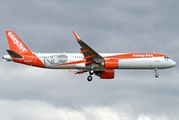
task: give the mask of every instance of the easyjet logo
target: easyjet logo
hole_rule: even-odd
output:
[[[8,32],[8,36],[12,39],[13,43],[23,52],[27,51],[26,50],[26,49],[20,41],[10,32]]]

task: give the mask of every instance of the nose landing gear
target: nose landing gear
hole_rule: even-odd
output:
[[[155,77],[158,78],[159,76],[159,74],[157,72],[157,68],[155,68]]]
[[[155,74],[155,77],[158,78],[159,76],[159,74]]]

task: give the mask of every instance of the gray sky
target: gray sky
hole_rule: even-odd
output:
[[[5,35],[5,30],[13,30],[26,44],[33,52],[79,52],[79,46],[72,34],[72,30],[75,30],[82,39],[98,52],[155,52],[167,54],[171,58],[178,62],[179,40],[179,0],[125,0],[99,0],[95,1],[69,0],[32,0],[28,1],[20,0],[16,1],[12,0],[1,1],[0,8],[0,38],[1,42],[0,47],[0,54],[4,55],[9,47]],[[159,70],[160,78],[154,79],[154,71],[133,71],[119,70],[115,71],[115,80],[101,80],[95,77],[91,83],[87,82],[86,78],[88,74],[78,75],[74,75],[66,70],[48,70],[26,66],[1,60],[0,63],[0,119],[7,120],[37,120],[41,119],[46,120],[67,120],[72,119],[77,120],[97,120],[101,119],[106,120],[179,120],[179,82],[178,65],[174,68],[166,70]]]

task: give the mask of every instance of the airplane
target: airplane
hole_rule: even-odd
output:
[[[5,31],[8,42],[10,49],[11,50],[7,50],[8,54],[1,57],[7,61],[12,61],[18,63],[36,67],[51,69],[67,69],[71,71],[75,69],[78,70],[73,72],[76,74],[82,74],[86,72],[90,73],[89,74],[87,78],[88,81],[92,81],[93,78],[92,75],[96,75],[100,77],[102,79],[113,79],[115,75],[115,69],[131,69],[154,70],[155,72],[155,77],[157,78],[160,76],[157,72],[158,69],[165,69],[174,67],[177,63],[164,54],[157,53],[153,52],[143,53],[139,52],[133,53],[99,53],[97,52],[93,49],[80,38],[75,31],[72,31],[73,34],[77,41],[81,47],[80,50],[82,52],[76,53],[35,53],[31,51],[15,33],[11,30],[6,30],[8,31]]]

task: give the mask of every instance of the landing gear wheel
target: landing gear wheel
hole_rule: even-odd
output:
[[[159,76],[159,74],[157,72],[157,68],[153,69],[155,70],[155,77],[158,78]]]
[[[89,82],[92,81],[93,77],[92,79],[92,76],[88,76],[87,79]]]
[[[155,74],[155,77],[158,78],[159,76],[159,74]]]
[[[94,74],[94,70],[92,68],[89,72],[90,75],[93,75]]]

